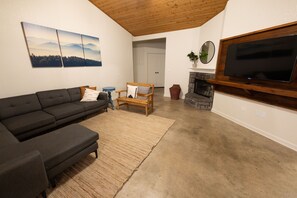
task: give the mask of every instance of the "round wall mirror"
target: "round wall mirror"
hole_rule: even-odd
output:
[[[204,64],[207,64],[208,63],[213,59],[215,52],[215,46],[213,42],[211,41],[207,41],[201,46],[199,54],[200,61]]]

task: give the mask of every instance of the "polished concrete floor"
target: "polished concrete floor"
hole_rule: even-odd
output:
[[[174,101],[164,97],[162,88],[156,91],[154,115],[175,119],[176,121],[152,152],[117,194],[116,198],[121,198],[125,197],[134,198],[157,198],[174,197],[178,198],[189,197],[197,197],[201,198],[216,197],[250,197],[254,198],[259,197],[267,197],[271,198],[276,197],[293,198],[297,197],[297,152],[291,150],[209,111],[203,111],[194,109],[187,105],[181,100]],[[143,110],[133,109],[129,110],[143,113]]]

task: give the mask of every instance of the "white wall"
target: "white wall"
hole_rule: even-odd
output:
[[[150,53],[164,53],[165,55],[166,47],[166,40],[164,39],[157,39],[155,40],[144,41],[134,42],[133,45],[133,55],[134,75],[134,81],[137,82],[142,82],[147,83],[148,81],[148,73],[147,54]],[[165,78],[165,76],[164,75],[159,78]]]
[[[219,92],[215,92],[214,103],[212,111],[217,113],[246,127],[293,149],[297,151],[297,135],[296,130],[297,116],[297,112],[245,99],[236,97],[231,95],[223,94]],[[230,0],[229,0],[226,8],[222,38],[229,37],[257,30],[290,22],[297,20],[297,0]]]
[[[189,68],[193,66],[186,55],[192,51],[198,54],[199,48],[199,36],[200,28],[193,28],[190,29],[175,31],[156,34],[134,37],[132,41],[142,41],[162,38],[166,38],[166,49],[165,72],[165,83],[164,96],[170,97],[169,88],[174,84],[180,84],[182,90],[180,97],[183,99],[188,90]]]
[[[297,20],[297,0],[229,0],[226,7],[225,11],[225,15],[223,32],[222,37],[225,38],[257,30],[267,28],[273,26],[279,25]]]
[[[58,88],[65,88],[87,84],[96,86],[100,89],[104,86],[109,86],[124,87],[126,82],[133,80],[132,38],[132,35],[125,30],[87,0],[53,0],[49,1],[43,0],[32,0],[20,1],[2,0],[0,10],[0,22],[1,26],[0,31],[0,58],[1,62],[0,67],[0,98],[5,97],[30,93],[37,91]],[[99,37],[100,41],[103,67],[52,68],[32,68],[21,26],[22,21],[77,33]]]
[[[213,58],[208,64],[204,64],[200,61],[198,61],[198,68],[205,69],[216,69],[216,64],[218,55],[219,45],[220,39],[221,39],[224,21],[224,19],[225,11],[223,11],[221,12],[206,23],[201,26],[200,28],[199,47],[199,51],[201,47],[206,41],[211,41],[214,43],[215,47],[215,53]]]

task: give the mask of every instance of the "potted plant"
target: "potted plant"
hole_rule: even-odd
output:
[[[189,57],[190,61],[194,62],[193,63],[193,67],[197,67],[197,62],[198,58],[199,58],[197,54],[195,54],[192,50],[191,53],[190,52],[187,56]]]

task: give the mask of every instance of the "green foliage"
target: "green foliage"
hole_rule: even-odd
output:
[[[85,60],[86,66],[102,66],[102,62],[101,61],[97,61],[89,59],[87,59]]]
[[[30,54],[31,62],[33,67],[60,67],[62,66],[61,57],[57,55],[58,56],[35,56],[33,53],[31,56]]]
[[[200,60],[207,60],[208,54],[207,52],[202,50],[199,55]]]
[[[64,56],[62,57],[64,66],[85,66],[85,59],[83,58],[78,57],[74,56],[66,57]]]
[[[192,51],[190,51],[192,52],[187,55],[191,61],[195,61],[194,62],[198,60],[198,55],[197,55]]]
[[[34,67],[61,67],[62,65],[61,57],[59,56],[35,56],[34,54],[30,55],[30,56],[33,68]],[[67,57],[63,56],[62,58],[64,66],[69,67],[89,66],[102,66],[102,62],[100,61],[93,60],[89,59],[86,59],[74,56]]]

